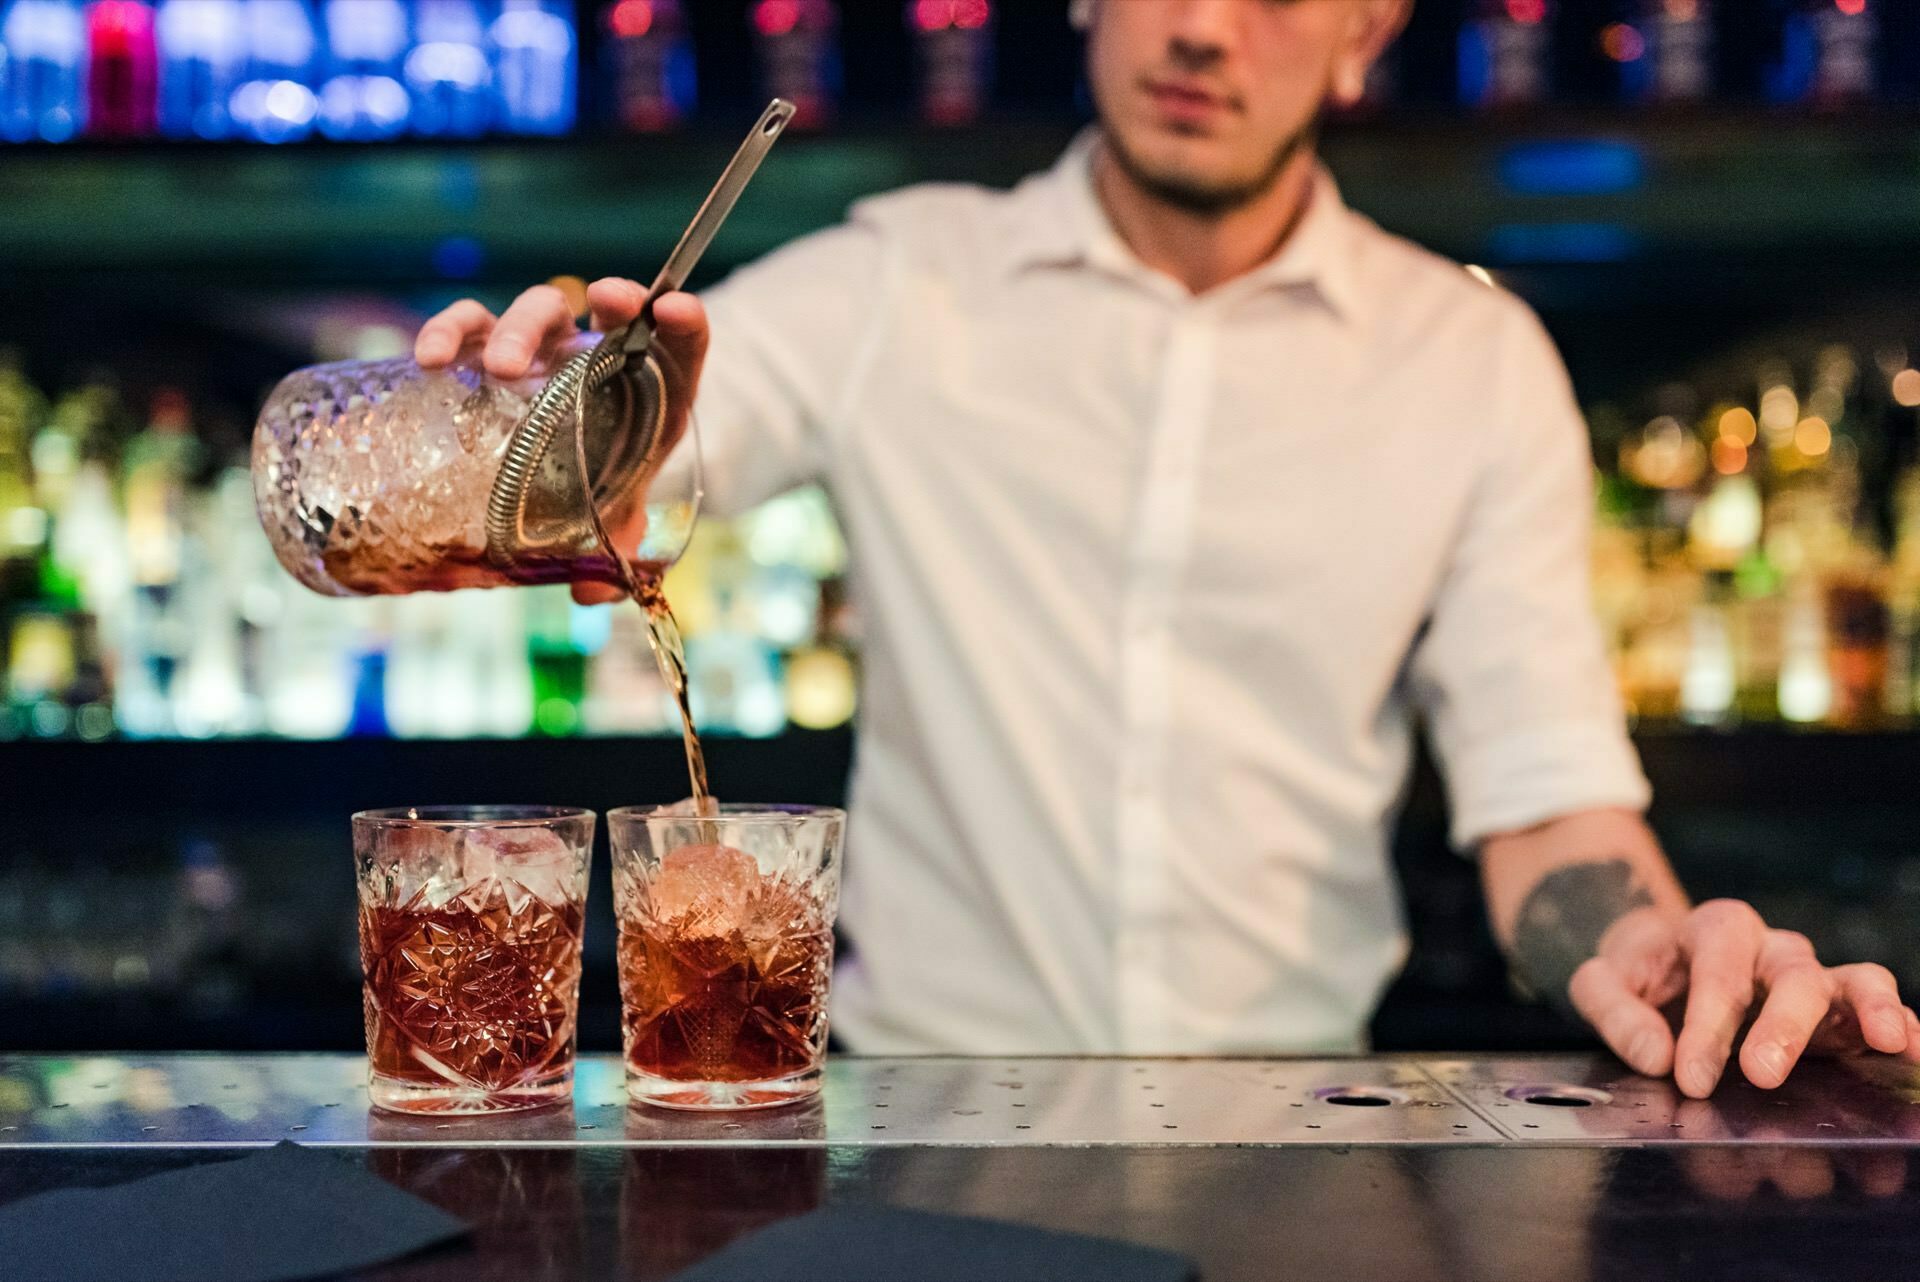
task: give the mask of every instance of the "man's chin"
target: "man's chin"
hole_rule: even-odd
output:
[[[1235,173],[1220,160],[1216,147],[1202,139],[1179,139],[1177,145],[1169,145],[1159,140],[1137,149],[1123,144],[1115,148],[1115,157],[1137,185],[1167,202],[1198,212],[1220,212],[1234,208],[1260,193],[1260,182]]]

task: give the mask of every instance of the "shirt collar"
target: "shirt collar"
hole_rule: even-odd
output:
[[[1092,178],[1093,155],[1100,139],[1096,128],[1083,131],[1050,169],[1027,180],[1026,211],[1008,242],[1009,270],[1016,272],[1035,267],[1088,265],[1132,276],[1149,271],[1123,242],[1098,201]],[[1279,252],[1246,275],[1219,288],[1236,293],[1310,287],[1341,317],[1356,318],[1361,300],[1356,283],[1350,214],[1329,171],[1317,164],[1307,209]]]

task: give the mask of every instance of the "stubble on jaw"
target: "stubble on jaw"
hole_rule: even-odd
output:
[[[1107,126],[1101,130],[1102,139],[1120,170],[1139,188],[1153,198],[1183,212],[1202,217],[1220,218],[1247,206],[1268,194],[1300,153],[1317,145],[1322,119],[1317,111],[1304,125],[1283,141],[1257,177],[1248,181],[1207,183],[1157,171],[1130,150],[1119,131]]]

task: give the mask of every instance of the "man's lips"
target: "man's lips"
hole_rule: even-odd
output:
[[[1177,123],[1204,123],[1225,112],[1235,109],[1236,104],[1228,97],[1199,87],[1175,82],[1148,81],[1142,86],[1165,118]]]

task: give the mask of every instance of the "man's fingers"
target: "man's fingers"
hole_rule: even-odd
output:
[[[425,368],[436,368],[452,362],[466,343],[487,337],[496,321],[493,314],[475,299],[463,299],[442,310],[423,324],[416,337],[414,357]]]
[[[671,449],[684,433],[697,390],[709,344],[708,320],[703,307],[692,295],[675,291],[663,296],[654,304],[655,344],[667,384],[669,404],[673,411],[662,428],[662,450]]]
[[[1833,1192],[1836,1174],[1832,1154],[1826,1150],[1792,1146],[1757,1148],[1770,1181],[1787,1199],[1804,1201],[1824,1198]]]
[[[1728,1202],[1744,1202],[1757,1193],[1765,1175],[1756,1152],[1744,1149],[1707,1147],[1681,1151],[1680,1165],[1692,1187],[1711,1199]]]
[[[593,327],[603,332],[628,324],[638,316],[647,296],[647,291],[635,281],[623,278],[607,277],[593,282],[586,288]]]
[[[1862,1192],[1873,1198],[1895,1197],[1905,1190],[1907,1179],[1907,1158],[1905,1152],[1868,1149],[1838,1150],[1837,1156],[1840,1166]]]
[[[1630,987],[1614,959],[1597,957],[1589,959],[1575,972],[1569,986],[1569,996],[1577,1012],[1597,1031],[1608,1046],[1633,1070],[1647,1076],[1663,1077],[1671,1068],[1674,1047],[1671,1033],[1662,1015]]]
[[[1741,1049],[1740,1069],[1753,1084],[1769,1090],[1783,1083],[1830,1012],[1837,987],[1829,972],[1816,960],[1812,947],[1803,936],[1778,930],[1769,931],[1758,962],[1758,973],[1769,993]]]
[[[1717,1084],[1733,1048],[1733,1042],[1752,1004],[1757,963],[1766,928],[1753,907],[1738,901],[1718,900],[1699,905],[1690,915],[1686,928],[1690,965],[1689,990],[1682,1030],[1677,1040],[1675,1078],[1682,1092],[1695,1098],[1706,1098]]]
[[[1832,973],[1838,981],[1841,994],[1857,1021],[1861,1036],[1867,1046],[1882,1053],[1899,1054],[1909,1049],[1909,1013],[1900,1001],[1897,981],[1885,967],[1873,964],[1854,964],[1834,968]]]
[[[601,605],[620,601],[625,597],[625,593],[619,589],[606,584],[591,582],[583,582],[572,585],[572,598],[581,605]]]
[[[573,316],[562,292],[551,285],[540,285],[523,292],[501,316],[486,344],[483,360],[486,371],[498,378],[512,380],[527,376],[538,361],[561,340],[575,332]]]
[[[654,316],[657,342],[666,355],[668,374],[689,394],[698,383],[709,345],[708,319],[701,302],[690,294],[675,292],[663,296],[655,305]]]

